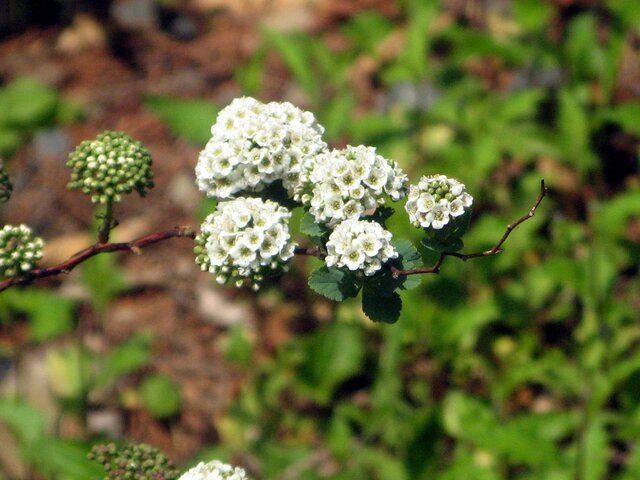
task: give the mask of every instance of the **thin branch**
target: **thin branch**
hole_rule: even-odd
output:
[[[403,270],[392,266],[391,271],[394,278],[407,275],[433,273],[438,273],[440,269],[445,257],[449,256],[456,257],[464,261],[475,258],[497,255],[503,251],[502,246],[508,238],[515,228],[527,220],[533,217],[538,207],[547,193],[547,187],[542,179],[539,194],[535,202],[529,211],[513,223],[508,225],[504,233],[498,242],[490,249],[485,251],[466,254],[455,252],[442,252],[434,265],[429,267],[423,267],[407,270]]]
[[[0,282],[0,292],[17,285],[27,285],[36,280],[69,272],[81,263],[98,254],[120,251],[128,251],[136,254],[140,253],[141,249],[153,244],[177,237],[195,238],[195,232],[189,227],[175,227],[169,230],[150,234],[128,242],[116,243],[101,243],[100,238],[97,243],[75,254],[67,260],[57,265],[33,270],[25,275],[10,277]],[[544,181],[541,181],[541,189],[537,199],[528,213],[524,215],[513,223],[508,225],[503,235],[493,248],[487,251],[465,254],[454,252],[443,252],[433,266],[406,270],[402,270],[392,266],[391,271],[394,278],[407,275],[427,273],[438,273],[445,257],[450,256],[456,257],[464,261],[474,258],[496,255],[502,252],[502,246],[514,229],[534,215],[547,192]],[[297,255],[308,255],[323,258],[323,254],[318,246],[312,247],[297,247],[294,252]]]
[[[182,237],[195,238],[195,232],[189,227],[183,226],[160,232],[153,233],[128,242],[116,243],[97,243],[85,249],[78,252],[67,260],[57,265],[39,269],[35,269],[24,275],[11,277],[0,282],[0,292],[17,285],[25,285],[39,279],[69,272],[81,263],[94,256],[99,254],[120,251],[128,251],[136,254],[140,253],[141,249],[153,244],[177,237]]]

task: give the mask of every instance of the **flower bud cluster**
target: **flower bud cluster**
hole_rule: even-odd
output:
[[[69,156],[67,166],[72,169],[71,180],[67,187],[71,189],[80,189],[91,197],[92,202],[105,204],[110,201],[120,202],[122,194],[127,194],[135,190],[142,196],[146,195],[146,191],[154,186],[151,166],[152,162],[150,154],[143,144],[122,132],[106,131],[97,136],[95,140],[88,140],[81,143]]]
[[[327,251],[325,262],[327,266],[345,267],[353,271],[362,269],[365,275],[370,276],[380,269],[384,263],[391,259],[398,257],[398,253],[390,242],[392,234],[386,230],[377,222],[354,219],[348,219],[338,224],[331,234],[326,245]]]
[[[289,229],[289,221],[291,214],[287,209],[270,200],[264,201],[260,198],[239,198],[219,203],[216,211],[207,217],[201,227],[201,233],[197,236],[195,249],[196,261],[203,271],[207,270],[215,275],[218,282],[224,283],[231,279],[239,286],[248,281],[254,289],[258,289],[261,282],[266,274],[282,270],[285,264],[293,255],[295,245],[290,236]]]
[[[6,203],[10,198],[13,188],[11,181],[4,167],[5,166],[0,158],[0,203]]]
[[[107,473],[103,480],[173,480],[178,477],[178,472],[165,455],[156,448],[143,444],[127,444],[120,447],[113,443],[94,446],[89,454],[89,458],[102,465]]]
[[[0,273],[2,276],[9,277],[26,273],[30,271],[34,268],[37,261],[42,258],[42,251],[44,244],[42,239],[33,235],[29,227],[25,225],[14,226],[10,225],[6,225],[0,231]]]
[[[454,179],[441,175],[423,176],[417,185],[410,185],[408,199],[405,208],[412,224],[417,227],[428,228],[439,230],[449,223],[451,217],[457,217],[463,215],[466,209],[470,208],[473,202],[472,196],[466,192],[465,185]]]
[[[387,159],[376,153],[375,148],[361,145],[323,153],[305,164],[300,177],[300,183],[293,198],[309,207],[309,211],[317,221],[332,226],[345,219],[362,217],[366,210],[375,208],[384,203],[384,194],[389,195],[392,200],[398,200],[406,194],[407,177],[395,162]]]
[[[284,187],[291,192],[297,183],[301,165],[325,149],[327,144],[321,138],[324,128],[317,123],[313,114],[302,110],[287,102],[273,102],[266,104],[250,97],[237,98],[219,113],[216,123],[211,128],[212,137],[200,154],[196,168],[196,176],[199,189],[211,197],[222,199],[233,197],[240,192],[249,191],[261,191],[266,185],[281,179]]]
[[[178,480],[248,480],[248,477],[244,469],[237,467],[215,460],[207,463],[202,462],[186,472]]]

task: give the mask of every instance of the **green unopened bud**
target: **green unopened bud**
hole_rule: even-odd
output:
[[[7,173],[4,167],[2,160],[0,160],[0,203],[6,203],[9,199],[13,190],[13,186]]]
[[[42,258],[42,251],[44,244],[42,239],[33,235],[30,228],[25,225],[14,226],[12,225],[5,225],[0,232],[0,274],[5,277],[20,275],[27,273],[33,269],[38,260]]]
[[[141,142],[135,140],[123,132],[105,131],[97,136],[95,140],[88,140],[81,143],[69,156],[67,165],[72,171],[68,189],[80,189],[85,193],[90,195],[92,202],[105,204],[110,200],[116,202],[120,201],[121,195],[131,193],[134,189],[141,196],[145,196],[148,189],[154,187],[151,155]]]
[[[107,473],[103,480],[120,480],[124,479],[139,480],[175,480],[178,476],[178,472],[165,455],[155,448],[144,444],[137,445],[131,444],[119,446],[112,444],[98,445],[92,448],[89,458],[102,465]]]

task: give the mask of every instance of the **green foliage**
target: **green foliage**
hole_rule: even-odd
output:
[[[145,378],[140,388],[140,392],[142,404],[157,418],[165,418],[173,416],[179,412],[182,402],[180,393],[176,384],[169,378],[163,375],[157,374]]]
[[[348,20],[340,29],[350,41],[350,48],[328,52],[317,46],[319,40],[301,35],[269,37],[268,47],[276,50],[323,120],[329,104],[336,111],[325,118],[341,117],[347,142],[371,144],[403,166],[413,180],[420,175],[442,173],[462,180],[476,199],[473,218],[452,239],[429,238],[393,217],[386,221],[396,240],[401,257],[393,266],[406,269],[434,263],[442,250],[481,251],[493,247],[509,224],[528,211],[544,177],[552,192],[534,218],[521,225],[508,239],[500,256],[463,262],[446,257],[440,274],[394,278],[388,270],[370,278],[352,279],[348,273],[321,267],[310,274],[311,289],[338,302],[361,290],[363,312],[381,323],[358,333],[365,360],[327,390],[318,379],[332,368],[327,359],[346,346],[343,327],[321,328],[282,347],[274,359],[250,366],[254,380],[231,417],[241,432],[262,425],[260,437],[242,444],[241,452],[254,452],[263,462],[265,478],[276,478],[311,455],[301,438],[314,438],[318,449],[327,448],[338,468],[321,478],[512,479],[634,479],[640,460],[636,452],[640,358],[636,309],[632,303],[640,287],[635,270],[640,257],[635,228],[638,212],[638,99],[615,100],[616,86],[622,81],[621,56],[631,31],[637,32],[637,11],[632,2],[609,2],[568,16],[552,2],[513,0],[509,16],[491,11],[487,23],[450,22],[437,2],[401,2],[402,21],[369,11]],[[395,34],[404,39],[403,49],[379,63],[374,77],[389,89],[377,91],[388,103],[388,111],[348,112],[352,94],[344,86],[343,65],[365,54],[378,59],[380,44]],[[361,325],[360,308],[347,300],[336,309],[337,325]],[[389,91],[419,92],[425,83],[433,93],[429,101],[396,99]],[[320,245],[324,232],[304,217],[300,228]],[[633,137],[628,150],[616,150],[611,132]],[[549,35],[551,22],[563,21],[564,38]],[[303,478],[319,478],[317,469],[304,470]],[[338,74],[318,75],[329,64]],[[322,357],[310,349],[319,338]],[[251,65],[256,72],[262,56]]]
[[[80,115],[79,109],[63,101],[55,90],[33,79],[24,77],[17,79],[0,89],[0,156],[8,157],[21,145],[28,135],[40,127],[76,120]]]
[[[71,480],[85,480],[89,478],[96,478],[100,476],[102,468],[86,458],[90,447],[82,443],[57,438],[47,433],[45,418],[39,410],[22,401],[0,396],[0,420],[9,427],[17,439],[20,446],[20,452],[25,460],[31,463],[37,472],[45,476],[49,476]]]
[[[308,282],[309,286],[316,292],[334,301],[341,301],[356,296],[360,288],[360,281],[354,274],[346,272],[337,268],[322,266],[311,273]]]
[[[146,99],[145,105],[165,121],[173,133],[186,139],[198,145],[205,145],[211,135],[210,130],[219,110],[217,106],[201,99],[196,100],[176,99],[171,97],[157,96],[151,96]]]
[[[365,352],[361,329],[354,326],[341,323],[334,323],[317,332],[307,341],[305,346],[307,353],[306,358],[301,367],[301,372],[302,383],[313,388],[311,395],[321,404],[328,403],[336,388],[344,381],[360,371],[363,364]]]
[[[74,312],[76,303],[72,300],[38,288],[31,288],[27,290],[10,290],[0,295],[0,317],[4,323],[11,321],[15,314],[25,315],[29,324],[29,338],[36,342],[44,342],[71,331],[74,325]]]
[[[116,257],[112,255],[98,255],[91,258],[81,265],[83,281],[90,293],[94,308],[99,312],[103,311],[112,299],[118,294],[127,288],[127,283],[116,263]]]
[[[95,380],[95,385],[100,386],[109,385],[118,378],[124,375],[134,372],[148,364],[151,359],[151,345],[153,337],[150,333],[136,333],[133,336],[117,346],[102,359],[101,364],[100,373]]]

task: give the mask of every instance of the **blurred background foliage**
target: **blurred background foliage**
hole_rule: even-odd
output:
[[[215,435],[189,460],[218,458],[236,461],[260,479],[407,479],[630,480],[640,478],[640,279],[637,272],[640,261],[640,7],[636,0],[582,1],[451,1],[408,0],[397,2],[393,9],[365,8],[334,23],[329,34],[284,31],[258,24],[260,41],[232,75],[239,93],[262,98],[276,80],[284,86],[275,100],[291,100],[314,112],[334,145],[367,143],[401,164],[414,182],[423,174],[443,173],[463,181],[476,200],[465,252],[491,248],[509,223],[530,209],[543,177],[551,190],[536,216],[513,233],[501,255],[462,263],[449,257],[439,275],[425,275],[419,288],[402,294],[404,309],[396,325],[374,324],[363,318],[357,301],[330,306],[310,294],[302,301],[276,283],[260,293],[254,307],[263,315],[275,305],[290,304],[306,319],[286,342],[266,348],[249,325],[238,323],[220,333],[222,356],[243,378],[229,407],[217,415]],[[91,397],[126,375],[135,375],[136,383],[116,399],[119,408],[141,407],[167,425],[184,414],[180,388],[172,379],[150,369],[153,334],[138,333],[105,353],[95,353],[81,341],[61,344],[55,340],[78,330],[77,310],[87,308],[99,316],[128,284],[114,258],[104,256],[87,263],[81,275],[91,296],[85,302],[39,286],[0,293],[2,329],[17,322],[27,326],[22,347],[2,350],[2,357],[16,363],[25,347],[47,346],[46,376],[53,376],[57,409],[81,417],[91,410]],[[0,418],[11,432],[31,478],[84,479],[98,475],[84,457],[90,446],[105,438],[94,435],[62,435],[44,426],[45,407],[26,403],[19,389],[0,398]],[[81,121],[83,115],[56,92],[32,80],[18,79],[0,88],[0,151],[9,156],[37,129],[47,124]],[[154,94],[147,97],[144,106],[161,118],[176,137],[202,146],[221,102]],[[395,236],[419,243],[420,236],[399,213],[388,224]],[[288,282],[305,282],[305,265],[299,264]],[[274,79],[270,69],[275,60],[286,76]],[[422,251],[427,265],[436,259],[427,251]]]

